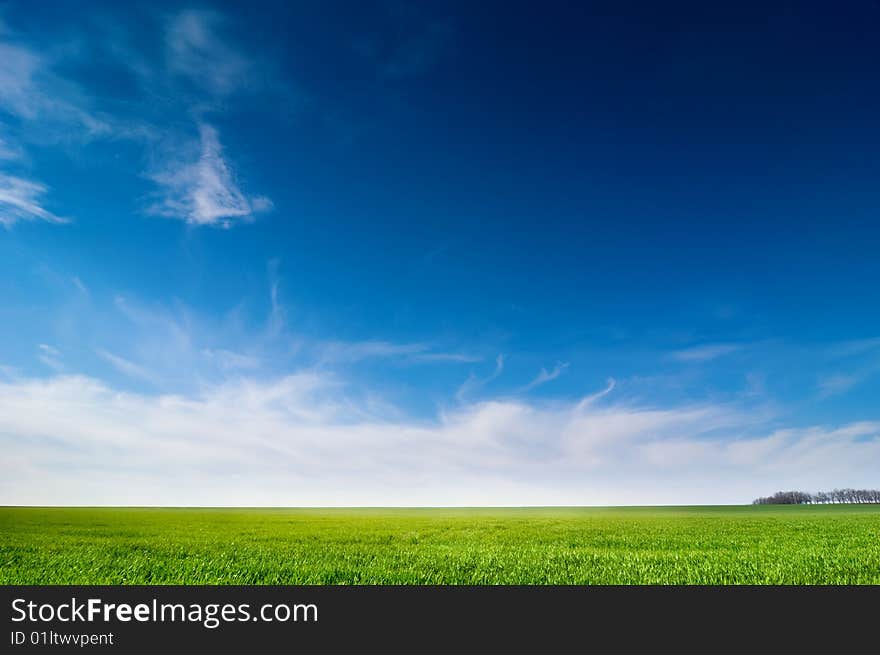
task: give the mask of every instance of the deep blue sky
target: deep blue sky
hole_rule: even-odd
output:
[[[302,402],[351,411],[322,414],[320,424],[447,427],[454,417],[494,406],[547,414],[526,456],[559,454],[573,430],[554,423],[586,396],[609,387],[601,412],[671,413],[710,408],[726,415],[722,433],[645,426],[619,456],[638,460],[646,447],[684,440],[698,449],[766,438],[780,430],[839,430],[858,424],[851,442],[870,451],[839,456],[838,484],[847,484],[847,462],[877,459],[880,364],[880,171],[879,2],[663,3],[180,3],[6,3],[0,7],[0,358],[10,400],[29,385],[47,385],[36,403],[52,403],[52,386],[75,380],[154,404],[173,398],[210,405],[218,389],[238,385],[265,390],[273,403],[287,396],[267,392],[295,376],[312,375],[320,395]],[[543,475],[491,460],[483,473],[504,479],[490,500],[520,499],[524,483],[545,484]],[[0,424],[11,453],[42,471],[48,447],[32,445],[38,426]],[[565,492],[541,486],[551,502],[632,499],[613,490]],[[803,436],[795,445],[818,461],[830,456]],[[706,454],[695,466],[707,474],[724,458]],[[244,416],[263,417],[275,409],[242,403]],[[821,480],[796,471],[786,480],[808,485]],[[297,409],[283,423],[295,432],[302,417]],[[696,484],[674,498],[699,499]],[[416,462],[428,456],[408,437]],[[142,420],[120,408],[122,424]],[[717,499],[738,499],[732,488]]]

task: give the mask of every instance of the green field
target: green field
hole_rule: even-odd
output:
[[[0,584],[685,584],[880,584],[880,506],[845,506],[459,509],[180,509],[0,508]]]

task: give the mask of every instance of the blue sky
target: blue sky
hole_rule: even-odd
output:
[[[880,4],[855,0],[833,10],[820,3],[668,4],[638,3],[402,3],[48,3],[5,2],[0,10],[0,503],[113,504],[553,504],[745,502],[784,487],[876,486],[880,460],[880,208],[877,125]]]

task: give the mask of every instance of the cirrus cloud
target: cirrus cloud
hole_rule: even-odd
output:
[[[161,200],[149,208],[150,213],[181,219],[193,225],[209,225],[228,228],[235,222],[252,220],[254,214],[272,209],[272,202],[264,196],[247,197],[240,189],[232,169],[224,156],[217,129],[202,122],[199,126],[198,153],[194,161],[173,162],[150,176],[161,188]]]
[[[47,187],[39,182],[0,173],[0,225],[8,227],[19,221],[27,221],[38,220],[57,224],[68,223],[69,219],[58,216],[45,208],[42,203],[42,197],[47,193]]]

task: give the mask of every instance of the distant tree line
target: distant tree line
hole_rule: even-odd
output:
[[[781,491],[767,497],[755,499],[752,504],[756,505],[779,504],[789,505],[794,504],[857,504],[880,503],[880,490],[848,489],[837,489],[827,492],[821,492],[813,494],[799,491]]]

